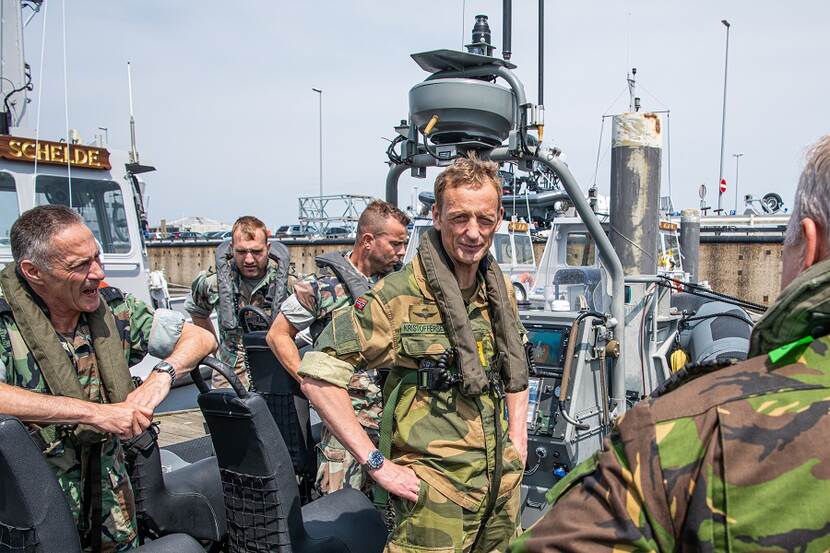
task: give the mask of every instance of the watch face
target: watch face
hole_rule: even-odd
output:
[[[380,451],[376,450],[370,453],[367,459],[367,465],[372,469],[377,469],[381,467],[383,463],[384,459],[383,455]]]

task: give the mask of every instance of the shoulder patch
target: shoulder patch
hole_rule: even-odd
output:
[[[362,296],[358,297],[354,304],[355,309],[356,309],[362,312],[365,308],[367,304],[367,300]]]

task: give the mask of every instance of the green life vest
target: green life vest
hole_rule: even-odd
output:
[[[17,274],[16,263],[9,263],[0,273],[0,286],[10,307],[18,330],[39,368],[52,394],[86,401],[76,370],[61,344],[54,328],[38,303],[39,299],[24,280]],[[123,402],[134,388],[116,322],[108,303],[102,300],[97,310],[86,315],[92,338],[92,342],[105,400],[110,403]],[[107,436],[89,425],[77,425],[72,433],[80,444],[101,443]]]
[[[481,363],[475,339],[472,332],[460,288],[454,274],[452,262],[442,246],[440,233],[432,227],[426,232],[419,245],[418,250],[428,284],[434,296],[451,345],[456,349],[456,364],[462,374],[461,392],[469,396],[479,395],[488,388],[489,382]],[[488,305],[496,344],[495,350],[501,355],[500,376],[507,392],[522,392],[528,385],[528,369],[526,353],[518,332],[519,322],[510,303],[510,297],[503,273],[490,253],[481,262],[479,269],[485,280]]]

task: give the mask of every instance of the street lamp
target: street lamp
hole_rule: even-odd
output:
[[[318,94],[319,100],[319,111],[318,109],[319,117],[319,195],[321,199],[321,204],[322,206],[323,186],[323,150],[322,119],[322,96],[323,90],[318,88],[312,88],[313,91]]]
[[[739,159],[745,154],[741,153],[736,153],[732,155],[735,159],[736,163],[735,184],[734,182],[735,192],[735,214],[738,215],[738,186],[739,164]]]
[[[724,73],[723,96],[722,123],[719,174],[718,184],[724,180],[724,173],[723,169],[724,159],[725,127],[726,113],[727,85],[728,59],[729,33],[731,24],[725,19],[720,22],[726,27],[726,41],[725,58]],[[718,211],[720,212],[722,208],[722,199],[723,193],[719,186],[718,205]]]

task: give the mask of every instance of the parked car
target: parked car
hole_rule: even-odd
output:
[[[228,240],[231,236],[231,231],[211,231],[203,234],[203,238],[211,240]]]
[[[200,233],[192,231],[176,231],[171,234],[171,239],[176,240],[198,240],[203,238],[203,235]]]
[[[346,228],[342,227],[330,227],[326,230],[325,237],[328,238],[347,238],[351,235],[352,231]]]
[[[302,238],[311,236],[317,232],[313,227],[304,227],[301,225],[284,225],[277,228],[275,235],[275,239],[298,238]]]

